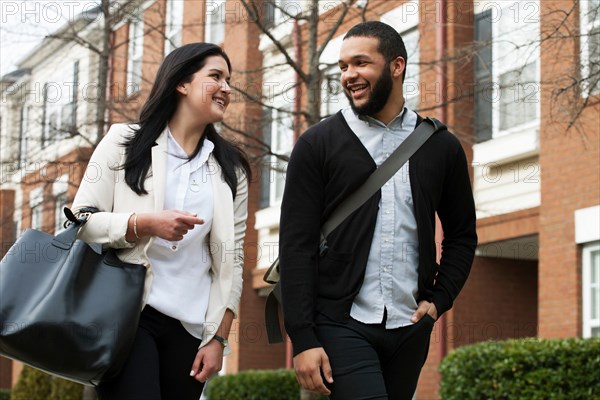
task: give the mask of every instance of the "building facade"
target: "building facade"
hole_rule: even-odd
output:
[[[225,371],[291,367],[290,344],[267,345],[263,317],[264,299],[270,288],[261,281],[263,273],[277,255],[279,208],[285,175],[285,162],[295,141],[316,114],[324,118],[348,104],[339,86],[338,52],[344,35],[352,25],[363,20],[381,20],[399,30],[407,46],[408,59],[405,95],[407,105],[425,115],[442,119],[461,142],[471,164],[472,184],[477,207],[479,244],[471,274],[453,309],[437,322],[431,337],[430,354],[417,389],[416,399],[437,399],[439,361],[452,349],[479,341],[537,336],[543,338],[600,336],[600,48],[600,4],[596,1],[558,0],[547,3],[539,0],[498,2],[479,0],[318,1],[318,31],[311,30],[311,20],[293,18],[307,15],[312,1],[172,0],[131,1],[112,27],[108,123],[135,120],[163,57],[179,45],[203,40],[221,45],[232,59],[234,96],[220,131],[245,147],[256,168],[251,186],[242,303],[230,337],[234,354],[226,358]],[[3,171],[2,196],[3,215],[16,222],[15,233],[42,220],[50,226],[56,212],[50,194],[60,189],[24,188],[30,174],[17,174],[5,183]],[[3,102],[2,131],[28,132],[26,99],[18,92]],[[44,82],[38,76],[39,65],[23,63],[24,71],[10,78],[11,82]],[[9,152],[2,135],[2,151],[17,155],[15,143]],[[79,60],[79,72],[94,65]],[[443,230],[438,229],[439,247],[442,252]],[[46,110],[44,121],[50,121],[51,111]],[[76,115],[85,114],[78,105]]]

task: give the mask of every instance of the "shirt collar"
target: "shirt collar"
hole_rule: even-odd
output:
[[[189,161],[190,162],[191,172],[195,171],[204,165],[214,149],[214,143],[205,137],[203,140],[202,146],[200,150],[193,159]],[[167,150],[168,154],[180,159],[183,164],[188,162],[188,155],[186,153],[175,139],[167,126]]]
[[[375,125],[380,127],[389,128],[397,128],[402,129],[403,127],[404,117],[407,112],[407,108],[408,107],[404,106],[401,112],[395,117],[387,125],[377,119],[367,115],[361,115],[357,114],[353,111],[356,117],[360,120],[364,122],[369,126]]]

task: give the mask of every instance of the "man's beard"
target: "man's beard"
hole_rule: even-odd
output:
[[[371,93],[367,102],[362,106],[356,106],[351,95],[346,90],[344,92],[349,101],[351,107],[354,112],[359,115],[367,115],[372,116],[382,110],[386,104],[392,91],[393,82],[390,69],[385,67],[380,77],[371,88]]]

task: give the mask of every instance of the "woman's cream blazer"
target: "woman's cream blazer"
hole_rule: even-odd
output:
[[[116,168],[124,163],[125,150],[122,144],[129,135],[133,134],[132,126],[124,124],[114,124],[93,153],[73,203],[72,211],[76,212],[83,207],[95,207],[102,211],[92,215],[79,233],[79,238],[89,243],[98,243],[117,249],[119,258],[126,262],[146,265],[147,271],[144,292],[144,306],[153,281],[153,271],[147,256],[147,251],[155,237],[146,237],[136,243],[128,243],[125,238],[129,217],[134,213],[158,212],[163,210],[165,190],[169,190],[166,173],[167,157],[167,135],[166,130],[161,134],[152,150],[152,167],[144,185],[149,194],[140,196],[131,190],[124,180],[124,170]],[[237,316],[242,287],[243,257],[243,241],[246,228],[248,189],[246,176],[239,172],[236,199],[232,195],[232,191],[222,177],[220,166],[211,153],[208,162],[208,169],[211,174],[214,210],[212,227],[209,236],[209,245],[212,261],[211,273],[212,281],[204,331],[201,347],[211,340],[221,322],[227,307]]]

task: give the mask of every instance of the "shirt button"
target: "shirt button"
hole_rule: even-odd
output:
[[[171,248],[173,251],[177,250],[177,246],[176,245],[172,245]]]

